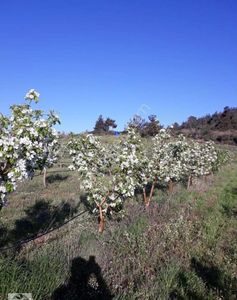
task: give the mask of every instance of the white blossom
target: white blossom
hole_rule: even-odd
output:
[[[15,190],[17,186],[17,182],[32,177],[34,170],[45,166],[49,166],[54,162],[56,157],[55,154],[57,146],[57,136],[52,126],[58,122],[58,117],[55,117],[52,112],[48,115],[47,119],[43,119],[43,112],[39,110],[33,110],[27,103],[22,105],[13,105],[11,108],[11,117],[6,117],[0,114],[0,206],[3,205],[7,194]],[[27,93],[26,98],[38,101],[39,93],[32,89]]]

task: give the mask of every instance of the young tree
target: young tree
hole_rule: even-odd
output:
[[[43,170],[43,184],[45,188],[46,186],[46,180],[47,168],[51,167],[55,164],[58,159],[59,152],[60,146],[58,140],[59,137],[57,131],[53,128],[53,124],[60,123],[59,121],[59,117],[52,112],[48,115],[48,124],[47,137],[45,137],[42,141],[42,148],[41,155],[38,156],[36,164],[36,169],[40,170],[42,172]]]
[[[100,142],[98,138],[90,134],[91,135],[81,136],[77,139],[70,141],[68,145],[72,159],[72,164],[69,169],[78,171],[80,178],[81,185],[87,195],[87,201],[92,207],[93,211],[99,215],[99,232],[103,232],[105,224],[105,219],[106,215],[111,214],[115,211],[119,211],[123,208],[123,203],[126,198],[134,195],[135,185],[133,178],[131,175],[135,164],[139,163],[133,148],[130,148],[130,144],[124,141],[119,144],[114,144],[105,148]]]
[[[53,126],[59,122],[58,117],[51,112],[45,119],[43,117],[44,113],[40,110],[33,110],[31,107],[31,102],[33,101],[37,103],[40,95],[32,88],[26,95],[25,99],[30,104],[16,105],[11,106],[11,117],[0,115],[0,150],[0,207],[2,207],[6,201],[7,194],[15,190],[17,186],[17,182],[25,179],[30,178],[34,175],[34,171],[39,167],[39,163],[45,158],[45,144],[49,145],[48,140],[49,136],[54,134]]]

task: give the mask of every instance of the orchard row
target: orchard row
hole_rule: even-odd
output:
[[[174,137],[170,129],[161,129],[157,135],[150,140],[143,140],[134,127],[130,126],[127,130],[127,134],[110,144],[101,143],[100,139],[93,135],[81,135],[77,138],[70,141],[67,146],[72,162],[69,168],[78,171],[79,183],[87,196],[87,200],[99,217],[99,229],[101,233],[104,229],[106,215],[123,210],[125,201],[134,195],[137,190],[142,192],[145,206],[148,207],[152,199],[154,191],[157,185],[168,185],[171,189],[174,182],[187,181],[188,188],[192,183],[193,177],[204,176],[216,171],[228,160],[228,153],[217,149],[212,142],[200,143],[188,140],[183,136]],[[58,134],[54,128],[59,121],[58,117],[53,111],[45,115],[43,111],[32,109],[32,102],[38,103],[39,93],[32,89],[25,95],[26,104],[12,106],[10,117],[0,115],[0,208],[6,203],[7,195],[15,190],[18,182],[34,177],[35,170],[42,170],[52,166],[56,161],[61,151],[64,151],[58,140]]]
[[[125,202],[128,198],[133,197],[136,191],[142,192],[145,206],[149,206],[153,196],[156,185],[168,185],[171,190],[173,184],[180,181],[187,182],[188,189],[192,183],[193,177],[205,176],[218,170],[228,159],[228,153],[224,151],[216,149],[214,143],[210,142],[200,143],[188,140],[182,135],[176,137],[172,136],[170,129],[161,129],[159,133],[149,141],[142,140],[136,129],[128,126],[126,135],[119,142],[115,139],[112,144],[105,145],[100,142],[99,138],[90,134],[81,136],[69,142],[68,146],[72,160],[72,164],[69,169],[78,171],[81,186],[87,195],[87,199],[94,208],[94,212],[99,214],[99,231],[102,232],[104,228],[106,215],[122,210]]]

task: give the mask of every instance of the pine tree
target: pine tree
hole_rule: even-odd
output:
[[[102,116],[103,115],[100,115],[97,120],[95,124],[94,131],[96,133],[103,133],[105,130],[105,122]]]

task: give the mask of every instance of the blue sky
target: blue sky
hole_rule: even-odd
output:
[[[118,129],[123,129],[128,120],[138,112],[144,117],[150,114],[156,114],[162,123],[166,125],[176,121],[181,122],[191,115],[199,116],[222,110],[224,106],[237,106],[237,0],[231,0],[96,0],[92,1],[88,0],[0,0],[0,111],[7,114],[9,105],[21,102],[27,90],[33,87],[41,93],[41,101],[38,106],[44,110],[53,109],[60,114],[62,123],[60,130],[77,132],[88,129],[92,129],[99,114],[113,118],[117,121]]]

